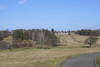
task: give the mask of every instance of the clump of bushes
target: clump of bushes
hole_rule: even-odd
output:
[[[75,32],[76,34],[83,35],[93,36],[97,36],[100,35],[100,30],[94,30],[82,29],[83,30],[79,30]]]
[[[51,31],[43,29],[42,30],[38,29],[29,30],[17,29],[18,30],[14,30],[12,35],[13,37],[13,46],[18,48],[21,47],[32,47],[33,42],[36,42],[36,44],[34,44],[40,48],[49,47],[51,46],[56,47],[57,46],[57,42],[59,41],[55,34],[54,30]],[[37,44],[39,45],[36,45]]]
[[[14,40],[12,46],[13,48],[17,48],[26,47],[35,47],[35,43],[36,44],[34,41],[30,40]]]
[[[96,44],[98,39],[97,40],[96,36],[91,36],[85,40],[85,44],[88,44],[89,46],[90,47],[95,44]]]
[[[3,30],[5,31],[0,31],[0,41],[9,36],[10,34],[11,33],[7,30]]]

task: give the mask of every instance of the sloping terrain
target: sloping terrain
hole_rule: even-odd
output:
[[[58,33],[57,35],[60,40],[60,44],[66,46],[79,46],[79,47],[84,45],[84,41],[89,37],[87,36],[81,36],[73,33],[70,35],[69,35],[66,33]]]
[[[70,57],[68,56],[73,56],[82,54],[87,53],[100,52],[100,47],[88,48],[83,48],[79,46],[83,46],[84,44],[79,43],[75,41],[71,37],[66,34],[67,35],[62,35],[58,36],[62,39],[60,39],[62,44],[66,46],[60,47],[59,47],[48,49],[44,49],[28,48],[29,49],[24,48],[16,49],[6,50],[0,51],[0,67],[55,67],[59,65],[64,59]],[[82,36],[81,36],[73,34],[74,38],[77,38],[77,40],[82,41],[83,41],[88,37]],[[69,47],[73,47],[74,48],[69,48]]]

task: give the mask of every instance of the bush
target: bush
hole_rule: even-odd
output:
[[[7,30],[3,31],[0,31],[0,41],[9,36],[10,34],[11,33]]]
[[[89,38],[84,41],[86,42],[84,43],[89,44],[90,48],[94,43],[95,45],[97,42],[97,38],[94,36],[90,36]]]
[[[100,35],[100,32],[97,30],[91,30],[84,29],[76,31],[76,34],[83,35],[96,36]]]
[[[13,44],[13,46],[12,44],[13,48],[17,48],[26,47],[37,47],[35,46],[36,44],[34,41],[30,40],[19,40],[21,41],[16,40],[16,42],[14,39]]]
[[[35,29],[31,30],[27,30],[17,29],[18,30],[14,30],[13,33],[13,42],[14,40],[13,45],[16,46],[18,48],[22,46],[25,47],[29,45],[29,46],[33,46],[31,44],[31,42],[28,42],[29,40],[34,41],[38,42],[37,43],[40,47],[41,48],[45,47],[46,45],[46,47],[49,46],[55,46],[53,47],[57,46],[58,39],[55,34],[54,30],[52,28],[52,31],[41,29],[43,30]]]

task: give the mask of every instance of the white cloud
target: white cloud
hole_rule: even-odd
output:
[[[25,4],[28,0],[21,0],[17,3],[21,4]]]

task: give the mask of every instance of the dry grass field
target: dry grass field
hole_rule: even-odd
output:
[[[68,36],[65,37],[65,35],[60,35],[64,38],[61,39],[63,44],[64,39],[66,44],[64,46],[60,46],[56,48],[47,49],[43,49],[27,48],[14,49],[10,50],[1,50],[0,53],[0,67],[55,67],[59,66],[59,64],[65,60],[65,59],[71,57],[69,56],[74,56],[86,53],[100,52],[100,47],[86,48],[82,48],[81,46],[85,45],[74,41]],[[88,37],[80,36],[76,35],[78,36],[74,36],[77,37],[78,40],[83,41],[85,37],[86,38]]]
[[[100,52],[100,48],[96,48],[98,47],[94,48],[60,48],[46,49],[19,49],[9,50],[1,51],[0,54],[0,67],[55,67],[59,65],[64,59],[70,56],[73,56],[86,53],[96,52]]]

